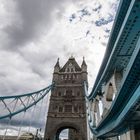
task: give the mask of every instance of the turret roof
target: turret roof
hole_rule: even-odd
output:
[[[83,56],[83,61],[81,66],[87,66],[86,61],[85,63],[85,58]]]
[[[58,58],[56,63],[54,67],[59,67],[60,68],[59,62],[59,58]]]

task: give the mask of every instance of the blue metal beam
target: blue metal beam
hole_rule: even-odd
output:
[[[3,119],[9,117],[9,118],[13,117],[13,116],[18,114],[22,112],[26,112],[26,110],[27,110],[38,103],[39,101],[45,97],[54,86],[54,82],[53,84],[41,90],[31,93],[19,95],[13,96],[6,96],[0,97],[0,101],[4,102],[4,104],[6,107],[7,108],[8,108],[9,113],[5,115],[0,115],[0,119]],[[7,99],[20,100],[23,105],[24,106],[19,109],[12,112],[8,107],[8,106],[5,102],[5,100],[9,100]],[[29,99],[34,96],[37,95],[38,95],[38,96],[37,100],[36,98],[32,98],[32,102],[27,105],[23,104],[21,100],[22,97],[27,97]]]
[[[122,58],[119,57],[119,55],[122,55],[123,51],[129,52],[131,50],[131,54],[129,53],[128,54],[129,56],[125,57],[125,59],[127,62],[123,68],[128,65],[129,60],[132,53],[135,48],[135,44],[140,34],[139,26],[140,20],[138,17],[139,17],[139,6],[137,9],[136,7],[139,3],[138,1],[134,0],[132,0],[126,15],[125,16],[122,26],[119,32],[114,44],[113,48],[112,50],[109,46],[111,42],[108,43],[108,44],[105,56],[107,55],[108,57],[109,58],[105,61],[104,59],[97,77],[93,88],[92,91],[89,96],[88,96],[90,100],[94,98],[98,94],[98,90],[100,90],[103,83],[107,81],[115,69],[120,66],[121,69],[122,62]],[[110,50],[110,53],[106,53],[108,52],[107,50]],[[126,36],[126,37],[123,35],[125,34]],[[127,35],[126,34],[129,34],[129,36]],[[133,12],[136,11],[136,13]],[[112,38],[112,36],[109,37]],[[131,20],[131,25],[130,23]],[[122,41],[123,39],[123,42],[120,41]]]
[[[110,134],[114,135],[113,132],[116,134],[118,134],[118,128],[120,128],[124,123],[126,117],[130,112],[130,111],[134,106],[140,98],[140,72],[139,74],[140,68],[140,39],[139,37],[135,50],[132,55],[128,65],[124,76],[122,80],[122,85],[115,99],[114,100],[112,105],[105,118],[103,118],[99,125],[95,128],[92,127],[92,132],[98,137],[100,137],[105,136]],[[127,129],[125,126],[124,130]],[[85,89],[86,91],[86,87],[85,85]],[[129,127],[128,125],[127,127]]]
[[[120,114],[116,119],[109,123],[104,127],[100,130],[96,132],[98,132],[97,137],[101,137],[105,136],[105,134],[109,133],[107,132],[115,131],[115,128],[119,126],[120,127],[119,125],[121,125],[125,122],[125,118],[130,115],[129,113],[131,110],[140,99],[140,85],[136,90],[131,98],[124,108]],[[127,128],[124,128],[123,127],[124,131],[130,127],[128,125]]]

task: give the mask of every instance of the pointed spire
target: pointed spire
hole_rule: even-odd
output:
[[[59,58],[58,58],[56,63],[54,67],[54,72],[59,72],[60,68],[59,62]]]
[[[83,55],[83,61],[81,66],[87,66],[86,62],[85,61],[85,57]]]
[[[58,57],[55,67],[60,67],[59,63],[59,59]]]
[[[72,56],[68,59],[74,59],[73,55],[70,55]]]
[[[87,71],[87,65],[85,61],[85,58],[83,56],[83,61],[81,67],[82,71]]]

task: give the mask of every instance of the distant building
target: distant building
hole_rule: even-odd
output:
[[[34,135],[31,133],[25,133],[21,135],[19,139],[20,140],[34,140]],[[17,138],[17,136],[5,136],[4,140],[16,140]],[[3,140],[3,136],[0,136],[0,140]]]
[[[5,139],[4,140],[16,140],[17,138],[17,136],[5,136]],[[3,137],[4,136],[0,136],[0,140],[3,140]]]

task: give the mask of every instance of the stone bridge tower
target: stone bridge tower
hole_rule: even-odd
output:
[[[57,140],[59,139],[59,135],[63,129],[70,129],[69,134],[69,140],[87,140],[87,131],[86,112],[86,108],[84,95],[83,82],[85,79],[87,82],[87,66],[84,59],[83,60],[81,67],[79,66],[73,57],[70,57],[66,64],[61,68],[59,64],[59,58],[54,68],[53,79],[55,83],[55,87],[52,91],[47,119],[45,134],[44,140]]]

